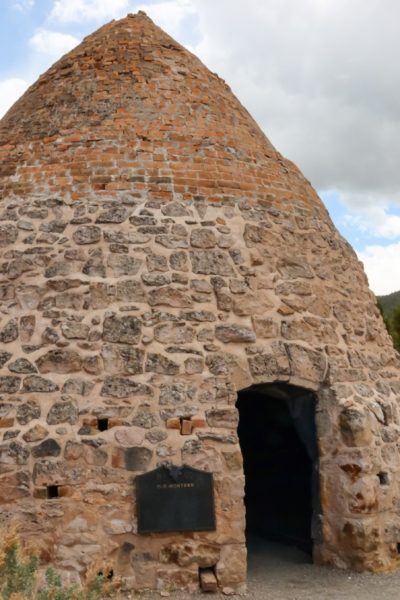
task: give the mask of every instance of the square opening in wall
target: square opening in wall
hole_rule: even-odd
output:
[[[50,499],[58,498],[59,496],[59,486],[57,485],[51,485],[47,486],[47,498]]]
[[[98,421],[98,430],[100,431],[104,431],[108,430],[109,426],[109,419],[107,418],[98,418],[97,423]]]

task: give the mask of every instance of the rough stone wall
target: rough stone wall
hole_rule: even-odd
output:
[[[339,236],[314,191],[294,166],[279,156],[221,81],[158,29],[142,14],[105,26],[43,76],[1,123],[0,302],[0,429],[0,500],[2,521],[16,515],[23,521],[23,534],[40,542],[43,557],[72,572],[83,573],[91,561],[104,560],[135,589],[197,588],[199,567],[215,566],[219,586],[242,589],[245,579],[245,556],[242,461],[237,436],[236,391],[257,383],[280,381],[315,390],[318,396],[317,426],[319,436],[323,540],[314,550],[317,561],[360,569],[392,568],[398,561],[399,526],[399,364],[361,266],[348,244]],[[215,478],[217,530],[209,533],[137,535],[134,494],[135,476],[168,461],[211,471]],[[110,73],[115,73],[114,87],[131,80],[136,96],[110,95]],[[40,100],[45,112],[24,116],[23,109]],[[59,485],[60,498],[47,499],[48,485]],[[63,78],[78,77],[81,88],[62,86]],[[108,430],[99,432],[98,419],[108,419]],[[98,62],[99,47],[104,49],[103,61]]]

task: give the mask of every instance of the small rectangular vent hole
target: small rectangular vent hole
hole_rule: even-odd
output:
[[[47,498],[50,499],[58,498],[59,496],[59,486],[57,485],[51,485],[47,486]]]
[[[387,472],[379,472],[378,475],[380,485],[389,485],[389,476]]]
[[[109,419],[107,418],[98,418],[98,430],[100,431],[104,431],[108,430],[109,426]]]

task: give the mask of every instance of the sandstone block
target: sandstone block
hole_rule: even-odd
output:
[[[132,302],[144,302],[146,298],[146,293],[141,283],[135,280],[123,280],[117,282],[116,291],[116,298],[120,300]]]
[[[114,206],[101,211],[96,220],[96,223],[121,223],[125,221],[128,217],[130,211],[125,207],[118,206]]]
[[[234,269],[230,262],[226,253],[220,250],[197,250],[195,251],[190,251],[190,257],[194,274],[207,274],[227,276],[234,276]]]
[[[141,331],[141,321],[136,317],[128,315],[120,318],[115,316],[105,317],[103,325],[103,340],[117,343],[136,344],[140,341]]]
[[[20,389],[21,378],[17,376],[0,376],[0,393],[7,393],[11,394],[16,392]]]
[[[217,241],[214,233],[212,230],[205,228],[198,229],[193,229],[190,236],[190,243],[192,247],[200,248],[204,249],[215,248]]]
[[[152,372],[161,374],[172,375],[176,375],[179,371],[179,365],[173,361],[163,355],[155,353],[149,353],[146,360],[145,367],[145,372]]]
[[[173,307],[178,308],[184,308],[192,306],[193,302],[190,296],[181,290],[177,288],[170,286],[166,286],[159,289],[150,291],[148,301],[151,306],[159,306],[164,305]]]
[[[57,391],[59,390],[59,386],[51,381],[47,379],[37,375],[33,375],[24,378],[22,391],[27,393],[32,392],[40,392],[47,393]]]
[[[194,338],[194,329],[185,325],[185,323],[168,322],[159,325],[154,328],[154,336],[156,340],[162,343],[167,343],[180,344],[191,343]]]
[[[215,331],[215,337],[220,341],[226,343],[236,342],[237,343],[251,343],[256,341],[256,337],[254,331],[248,328],[239,325],[233,324],[224,325],[216,326]]]
[[[77,422],[78,418],[78,407],[74,402],[70,401],[66,401],[62,402],[57,402],[53,404],[49,411],[47,415],[47,422],[49,425],[53,425],[61,423],[66,423],[73,424]]]
[[[10,319],[5,326],[1,329],[0,334],[0,343],[9,343],[14,341],[18,338],[19,334],[18,322],[17,319]]]
[[[40,441],[47,437],[49,433],[47,429],[39,424],[37,424],[26,432],[22,437],[27,443]]]
[[[101,228],[93,225],[83,225],[85,226],[78,227],[74,233],[73,233],[72,237],[75,243],[81,245],[97,243],[101,238]]]
[[[17,407],[16,417],[18,422],[22,425],[24,425],[35,419],[39,419],[41,414],[41,409],[38,403],[34,401],[29,401],[26,403],[22,404]]]
[[[18,234],[18,229],[13,225],[9,224],[0,225],[0,247],[7,247],[13,244],[17,240]]]
[[[151,460],[153,453],[150,449],[142,447],[131,447],[127,448],[114,448],[112,455],[112,466],[116,468],[121,468],[130,471],[144,471]]]
[[[35,458],[54,457],[59,456],[61,452],[61,448],[57,441],[51,438],[49,438],[40,443],[39,445],[32,448],[32,454]]]
[[[89,333],[90,327],[87,325],[80,322],[74,321],[68,321],[61,324],[61,330],[64,336],[68,339],[87,339]]]
[[[101,354],[104,364],[104,368],[107,373],[122,373],[134,375],[143,372],[144,351],[138,348],[127,345],[106,344],[102,346]]]
[[[6,364],[8,360],[10,360],[12,356],[12,353],[4,351],[0,351],[0,369]]]
[[[115,277],[119,277],[128,275],[136,275],[141,267],[143,260],[130,256],[122,254],[110,254],[107,261],[107,265],[111,268]]]
[[[172,252],[169,258],[169,264],[172,269],[178,271],[188,271],[189,267],[188,266],[188,261],[187,252],[183,251],[178,251]]]
[[[51,350],[37,359],[36,364],[40,373],[48,373],[50,372],[64,374],[72,373],[81,370],[82,366],[82,360],[80,356],[76,351],[70,350]]]
[[[148,386],[144,384],[138,383],[125,377],[113,376],[106,377],[100,393],[101,396],[109,396],[117,398],[126,398],[132,396],[147,396],[152,394],[152,389]]]
[[[8,365],[8,367],[11,372],[27,374],[25,373],[36,373],[37,371],[36,367],[28,360],[24,358],[19,358]]]

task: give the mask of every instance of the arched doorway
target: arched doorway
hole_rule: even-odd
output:
[[[248,538],[253,535],[281,543],[299,547],[311,556],[314,538],[317,534],[317,521],[319,510],[318,454],[315,421],[316,395],[305,388],[278,383],[255,385],[238,393],[237,407],[239,412],[238,434],[244,461],[246,518],[246,533]]]

